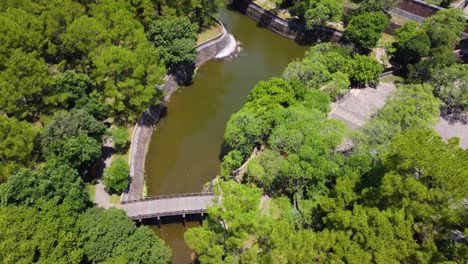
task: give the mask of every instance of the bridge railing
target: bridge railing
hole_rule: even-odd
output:
[[[176,215],[182,216],[194,214],[203,214],[207,213],[207,209],[199,209],[197,210],[182,210],[178,211],[162,212],[146,214],[143,214],[134,216],[130,216],[130,219],[135,220],[164,217],[171,216],[178,216]]]
[[[209,196],[214,196],[214,193],[210,192],[202,192],[198,193],[185,193],[181,194],[163,195],[145,198],[136,200],[123,201],[120,203],[124,204],[128,204],[141,202],[155,200],[160,200],[178,198],[192,197]]]

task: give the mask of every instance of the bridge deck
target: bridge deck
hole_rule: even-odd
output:
[[[123,203],[120,206],[127,214],[130,218],[135,220],[159,217],[164,216],[174,216],[178,215],[202,213],[206,212],[207,208],[212,205],[216,195],[209,193],[202,193],[200,194],[176,195],[175,196],[157,197]]]

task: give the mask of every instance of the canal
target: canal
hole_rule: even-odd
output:
[[[181,87],[172,97],[167,109],[167,115],[160,120],[153,134],[146,159],[145,168],[147,191],[148,196],[194,192],[200,192],[206,182],[210,181],[219,173],[220,165],[220,155],[225,127],[230,115],[239,110],[244,103],[250,91],[258,81],[281,75],[282,71],[289,62],[304,55],[306,48],[256,25],[256,22],[236,11],[220,8],[220,20],[224,23],[226,28],[241,44],[242,50],[238,56],[230,61],[210,61],[199,68],[191,86]],[[190,252],[183,240],[184,227],[180,223],[164,224],[160,231],[156,226],[151,227],[173,249],[173,263],[190,263]],[[189,227],[198,226],[197,222],[191,222]]]

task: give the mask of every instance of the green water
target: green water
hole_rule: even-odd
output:
[[[306,48],[256,25],[254,21],[238,12],[221,8],[220,13],[220,19],[228,30],[241,44],[242,50],[238,56],[230,61],[211,61],[202,66],[198,71],[192,85],[180,88],[172,97],[167,110],[167,115],[160,120],[153,135],[146,159],[145,168],[148,196],[194,192],[200,192],[204,184],[214,178],[219,173],[220,161],[219,157],[221,150],[225,125],[231,115],[242,107],[250,91],[258,81],[280,75],[287,64],[296,58],[301,58],[304,54]],[[180,224],[163,225],[162,232],[156,227],[152,227],[173,249],[173,263],[190,263],[189,251],[183,240],[184,227]]]

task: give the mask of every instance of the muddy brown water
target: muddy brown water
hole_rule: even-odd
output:
[[[241,44],[242,50],[238,56],[230,61],[210,61],[199,68],[192,85],[180,88],[173,96],[168,106],[166,116],[160,120],[153,134],[146,159],[145,170],[148,196],[197,192],[201,191],[205,183],[210,181],[219,173],[220,165],[220,156],[225,126],[230,116],[241,108],[254,85],[259,81],[280,75],[288,63],[303,56],[307,47],[301,46],[291,40],[286,39],[258,26],[256,22],[236,11],[224,8],[220,9],[220,20],[224,23],[226,28]],[[163,224],[161,231],[156,225],[151,227],[173,249],[173,264],[190,263],[190,251],[182,238],[185,230],[182,223]],[[198,226],[198,222],[191,222],[188,227]]]

